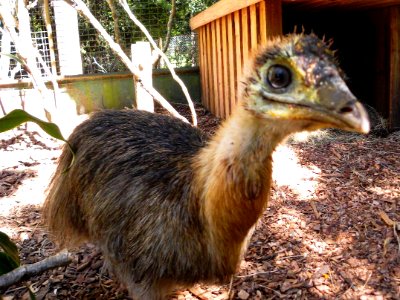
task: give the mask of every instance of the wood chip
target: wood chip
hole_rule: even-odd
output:
[[[393,226],[397,223],[390,219],[390,218],[384,211],[380,210],[379,214],[383,221],[389,226]]]
[[[311,200],[310,203],[311,206],[313,210],[314,214],[315,215],[317,219],[319,219],[321,215],[320,214],[316,206],[315,201]]]
[[[244,290],[240,290],[238,293],[238,295],[239,299],[246,300],[249,298],[250,294]]]
[[[195,286],[195,287],[189,289],[190,292],[195,296],[201,300],[208,300],[212,298],[209,298],[210,295],[208,291],[203,289],[199,286]]]

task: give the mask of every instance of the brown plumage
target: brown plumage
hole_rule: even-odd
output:
[[[190,286],[197,282],[222,282],[235,272],[251,229],[266,207],[271,183],[272,162],[271,156],[276,146],[290,134],[297,131],[333,127],[361,132],[368,132],[368,121],[365,111],[345,85],[332,53],[323,41],[312,35],[292,35],[273,42],[256,56],[243,83],[240,103],[234,113],[209,141],[198,129],[171,117],[133,110],[96,112],[76,129],[68,140],[77,155],[70,168],[72,156],[68,148],[64,148],[43,209],[45,219],[60,245],[70,247],[85,241],[95,242],[103,252],[105,260],[117,276],[128,288],[131,295],[139,299],[162,299],[172,288]]]

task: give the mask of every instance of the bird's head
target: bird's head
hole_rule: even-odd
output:
[[[312,130],[329,127],[364,133],[369,132],[369,122],[367,113],[365,109],[351,92],[344,81],[342,72],[338,66],[333,52],[326,43],[313,34],[309,35],[291,35],[271,42],[269,46],[255,56],[253,63],[242,89],[242,95],[244,108],[262,118],[267,119],[296,121],[299,130]]]

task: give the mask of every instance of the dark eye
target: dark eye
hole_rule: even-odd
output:
[[[267,74],[267,79],[268,83],[272,88],[276,89],[280,89],[285,88],[290,85],[291,81],[292,83],[291,73],[288,68],[285,67],[281,65],[273,65],[268,69]]]

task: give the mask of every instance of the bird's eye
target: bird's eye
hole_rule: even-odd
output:
[[[272,88],[276,89],[280,89],[285,88],[290,85],[292,81],[291,74],[290,70],[286,67],[281,65],[273,65],[268,69],[267,74],[267,79],[268,83]]]

